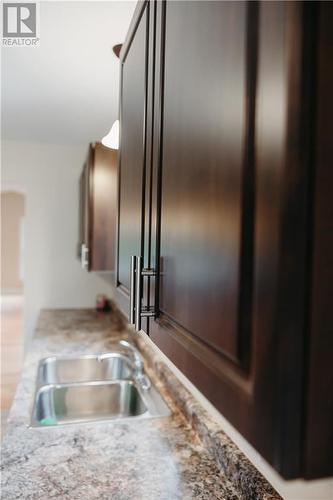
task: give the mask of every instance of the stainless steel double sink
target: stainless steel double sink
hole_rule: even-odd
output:
[[[122,343],[111,352],[93,355],[84,355],[76,357],[59,357],[53,356],[41,360],[38,367],[35,398],[31,421],[31,426],[52,426],[66,424],[133,417],[140,418],[162,417],[170,415],[170,410],[145,373],[141,356],[134,346],[126,342]]]

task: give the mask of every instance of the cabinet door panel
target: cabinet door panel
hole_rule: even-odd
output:
[[[304,158],[307,154],[306,127],[302,107],[307,98],[300,83],[303,70],[303,39],[313,28],[303,32],[301,2],[168,2],[162,7],[159,3],[157,47],[157,80],[154,168],[157,187],[152,198],[157,200],[152,220],[156,220],[155,247],[157,275],[155,297],[158,315],[149,325],[150,337],[227,418],[284,477],[296,477],[302,473],[302,393],[304,381],[304,327],[306,298],[304,293],[307,276],[307,185],[309,173]],[[311,60],[305,76],[311,78]]]
[[[145,162],[145,117],[146,95],[146,63],[148,12],[145,8],[126,48],[126,52],[122,59],[120,119],[121,149],[119,165],[118,247],[117,260],[117,285],[123,292],[120,304],[124,312],[128,313],[129,273],[130,255],[142,255],[143,212]]]
[[[160,310],[201,340],[234,360],[239,361],[238,317],[240,304],[242,209],[242,180],[245,170],[252,167],[247,162],[246,149],[248,117],[246,67],[246,3],[240,2],[195,2],[189,7],[186,2],[171,2],[167,4],[166,15],[164,106],[162,174],[161,237],[162,276]]]
[[[114,271],[115,238],[116,218],[116,192],[117,180],[116,182],[117,151],[108,148],[97,142],[94,147],[94,161],[92,171],[92,201],[93,205],[91,213],[92,234],[90,262],[91,262],[91,271]]]

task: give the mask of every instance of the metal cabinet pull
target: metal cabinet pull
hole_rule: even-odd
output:
[[[88,269],[89,261],[88,257],[89,253],[89,249],[85,244],[81,244],[81,267],[84,269]]]
[[[141,257],[136,257],[136,274],[135,272],[136,277],[135,298],[135,327],[136,331],[140,331],[141,329],[141,285],[142,281],[141,279],[142,265],[142,261]]]
[[[135,283],[136,261],[136,256],[131,256],[130,261],[130,307],[129,322],[131,325],[135,323]]]
[[[141,331],[141,317],[151,317],[155,316],[155,308],[142,307],[142,285],[143,277],[152,277],[156,275],[155,269],[142,268],[142,258],[138,256],[131,256],[130,263],[130,300],[129,323],[135,325],[135,331]]]

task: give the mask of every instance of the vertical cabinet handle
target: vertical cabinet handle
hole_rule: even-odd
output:
[[[147,308],[142,308],[142,285],[143,277],[151,277],[156,276],[154,269],[150,269],[142,268],[142,258],[139,256],[131,256],[130,261],[130,300],[129,323],[135,325],[135,331],[141,331],[141,317],[151,317],[155,316],[155,307]]]
[[[88,267],[89,259],[88,261],[89,248],[84,244],[82,244],[81,247],[81,266],[83,269],[87,269]]]
[[[136,331],[140,331],[141,329],[141,293],[142,295],[141,289],[141,285],[142,281],[141,277],[142,269],[142,261],[141,257],[136,257],[136,273],[135,306],[135,327]]]
[[[135,322],[135,283],[136,261],[136,256],[131,256],[130,261],[130,307],[129,322],[132,326]]]
[[[83,270],[84,268],[84,259],[85,245],[83,244],[81,244],[81,266]]]

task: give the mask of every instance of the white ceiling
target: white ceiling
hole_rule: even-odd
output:
[[[99,140],[109,129],[118,114],[119,61],[112,52],[112,46],[124,41],[136,3],[131,1],[71,1],[65,2],[53,1],[49,2],[41,1],[40,6],[40,48],[30,48],[4,47],[2,51],[2,138],[7,139],[65,144],[87,143],[94,140]]]

